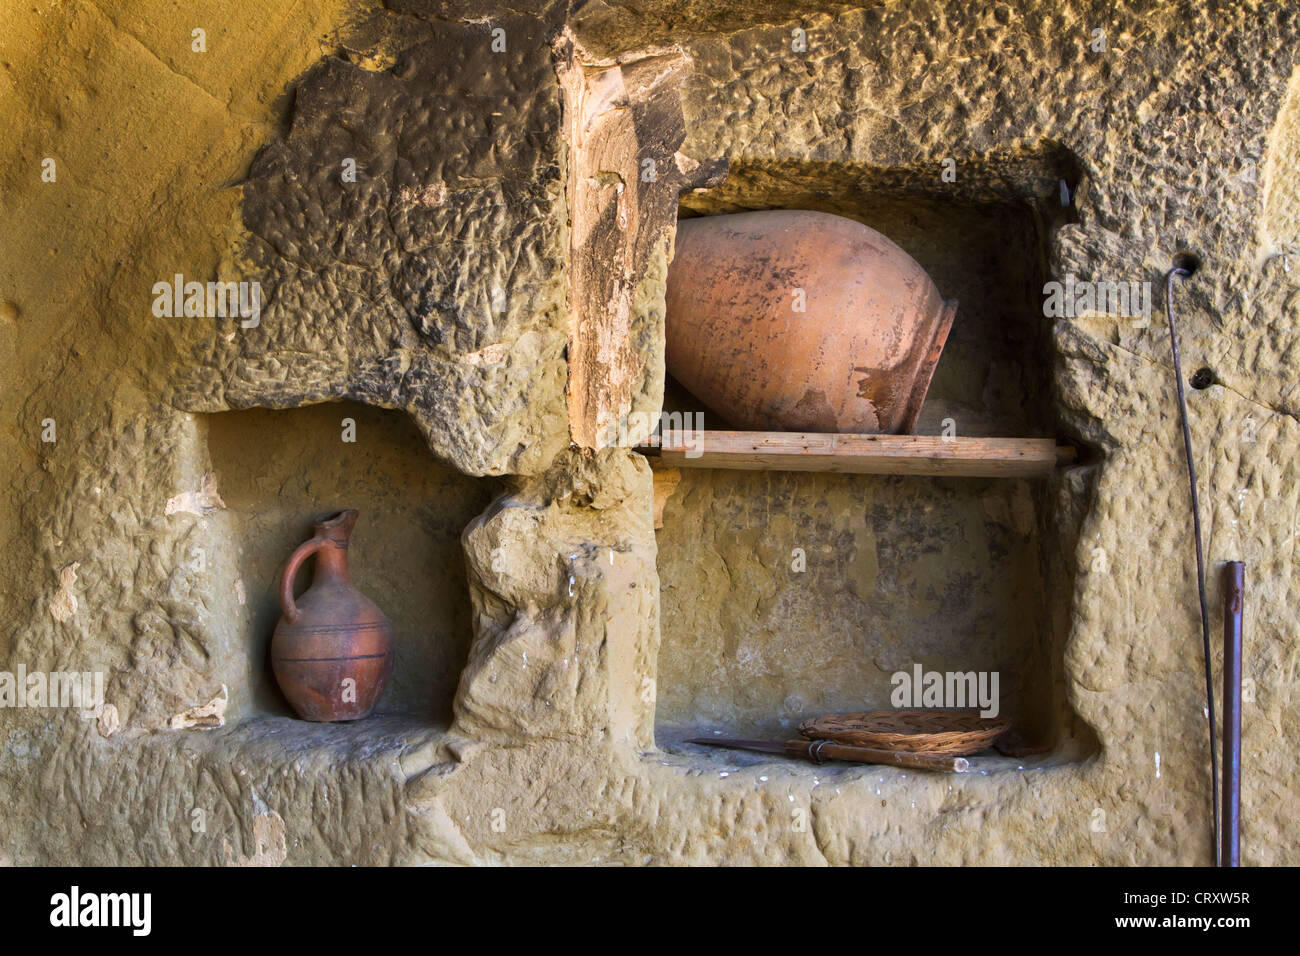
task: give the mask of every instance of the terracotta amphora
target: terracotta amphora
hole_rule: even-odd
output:
[[[667,283],[666,362],[668,371],[712,411],[743,429],[857,433],[909,433],[913,429],[956,310],[956,301],[945,301],[927,273],[893,241],[861,223],[831,214],[797,210],[770,210],[680,220]]]
[[[347,509],[316,521],[315,535],[292,553],[280,580],[281,617],[271,643],[272,665],[278,684],[296,713],[303,719],[314,721],[347,721],[366,717],[380,698],[390,676],[393,662],[393,645],[390,627],[381,610],[351,584],[348,562],[348,545],[359,512]],[[310,556],[316,556],[312,585],[295,601],[293,594],[295,578],[300,565]]]

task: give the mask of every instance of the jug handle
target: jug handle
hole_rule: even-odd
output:
[[[328,543],[328,539],[321,537],[315,537],[300,545],[290,557],[283,572],[280,584],[280,601],[284,618],[291,624],[297,623],[300,613],[293,598],[293,591],[296,575],[303,561]]]

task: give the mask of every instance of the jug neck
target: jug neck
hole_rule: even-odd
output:
[[[330,540],[315,552],[315,567],[314,576],[318,578],[323,577],[332,579],[345,583],[350,583],[350,574],[348,562],[348,549],[346,541],[342,543]]]
[[[316,574],[336,579],[346,583],[350,581],[347,554],[350,539],[358,514],[355,509],[347,509],[320,519],[315,525],[316,537],[322,540],[324,544],[316,551]]]

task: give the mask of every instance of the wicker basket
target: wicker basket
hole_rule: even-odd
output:
[[[799,732],[809,739],[824,740],[877,749],[957,756],[971,755],[986,749],[1011,726],[1006,718],[983,718],[975,711],[929,710],[898,710],[822,716],[805,720],[799,724]]]

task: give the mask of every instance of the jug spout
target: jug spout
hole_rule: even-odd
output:
[[[327,539],[338,547],[347,548],[358,516],[358,511],[354,509],[346,509],[319,518],[315,523],[316,537]]]

